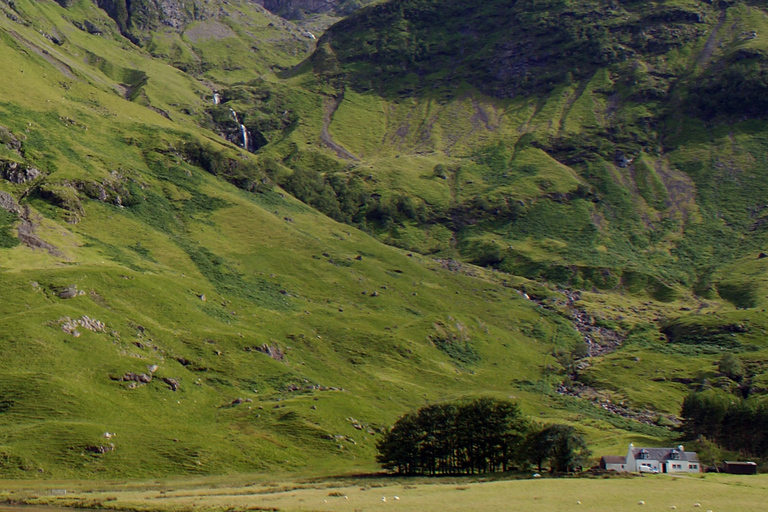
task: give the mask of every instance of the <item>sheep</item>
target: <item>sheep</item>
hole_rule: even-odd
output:
[[[394,496],[394,500],[399,500],[401,499],[397,496]]]
[[[386,502],[386,497],[382,497],[382,502]]]
[[[638,505],[645,505],[645,501],[642,500],[638,502]]]
[[[581,501],[577,500],[576,503],[577,505],[581,505]]]
[[[700,503],[694,503],[693,506],[694,508],[698,508],[701,507]]]
[[[676,505],[675,507],[674,505],[669,508],[672,510],[676,510]]]

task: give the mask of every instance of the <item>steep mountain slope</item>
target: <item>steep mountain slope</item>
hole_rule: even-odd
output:
[[[527,301],[513,287],[519,280],[447,260],[436,260],[383,245],[361,231],[333,221],[277,189],[266,174],[272,168],[200,124],[219,129],[215,114],[248,99],[233,92],[272,87],[266,80],[221,91],[226,105],[214,105],[212,90],[193,77],[157,59],[122,38],[106,14],[83,2],[69,7],[21,0],[1,7],[0,40],[4,78],[0,80],[0,205],[0,265],[2,269],[0,405],[0,474],[10,477],[138,476],[280,470],[344,471],[374,468],[374,443],[379,433],[401,413],[429,401],[482,393],[520,396],[529,412],[562,419],[569,414],[556,400],[512,382],[539,382],[556,346],[566,352],[577,346],[580,338],[567,319]],[[604,418],[595,407],[590,432],[612,446],[631,430],[650,436],[666,436],[664,429]],[[290,97],[296,116],[323,104],[307,93]],[[101,33],[79,29],[89,24],[104,27]],[[295,120],[292,134],[309,132]]]
[[[472,212],[454,229],[469,255],[513,271],[560,280],[585,278],[555,264],[563,255],[567,267],[571,264],[620,269],[604,284],[612,288],[621,278],[623,268],[649,272],[669,283],[682,282],[689,286],[712,266],[762,247],[765,235],[751,227],[763,196],[761,166],[739,162],[741,155],[757,163],[762,156],[761,116],[763,44],[756,35],[765,21],[765,11],[740,3],[718,7],[699,2],[612,3],[600,2],[490,2],[477,7],[465,2],[426,2],[402,1],[371,8],[338,24],[321,39],[313,65],[339,92],[371,95],[379,92],[387,101],[378,118],[383,137],[365,150],[340,127],[337,142],[363,154],[389,152],[426,153],[454,158],[464,177],[457,185],[446,157],[442,190],[458,196],[456,206]],[[713,192],[708,189],[731,162],[745,174],[740,182]],[[483,197],[493,213],[501,204],[517,222],[494,223],[499,217],[473,211],[471,199]],[[713,254],[698,254],[696,265],[679,253],[698,249],[723,235],[730,240]],[[526,244],[546,239],[567,245],[555,251],[544,248],[546,269]],[[473,232],[490,232],[510,243],[478,248]],[[713,146],[726,135],[736,143],[711,155],[709,166],[697,148]],[[554,226],[548,220],[565,213],[572,223]],[[363,107],[351,94],[348,109]],[[437,206],[433,217],[446,216],[445,207]],[[477,97],[467,85],[492,97]],[[429,209],[435,200],[420,196]]]
[[[684,392],[713,385],[761,396],[765,394],[765,289],[762,283],[766,238],[762,219],[766,194],[764,174],[767,135],[764,112],[766,44],[762,36],[768,17],[764,5],[753,2],[486,2],[399,0],[362,10],[327,30],[311,59],[285,75],[286,83],[324,97],[309,110],[304,103],[298,126],[259,150],[275,179],[298,197],[335,218],[364,228],[385,242],[416,251],[457,258],[560,286],[588,292],[554,307],[582,307],[628,337],[621,349],[573,375],[582,383],[617,391],[632,402],[674,412]],[[722,351],[735,351],[750,364],[749,377],[738,384],[717,371],[713,364]],[[563,391],[587,396],[595,391],[567,383]],[[701,366],[694,372],[683,361],[693,355]]]
[[[0,393],[0,473],[12,477],[135,476],[268,470],[344,471],[373,468],[376,434],[404,411],[437,400],[484,393],[518,397],[528,415],[578,424],[598,450],[667,440],[686,392],[713,384],[757,396],[767,391],[765,342],[763,228],[765,128],[761,115],[765,11],[760,5],[742,2],[714,5],[695,2],[484,2],[404,0],[366,8],[328,30],[312,55],[313,35],[249,2],[16,2],[0,4],[0,44],[5,78],[0,79],[0,265],[3,281]],[[738,353],[747,367],[747,379],[737,384],[715,368],[722,351]]]

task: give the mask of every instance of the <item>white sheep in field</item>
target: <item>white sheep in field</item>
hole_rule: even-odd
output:
[[[645,501],[642,500],[638,502],[638,505],[645,505]]]
[[[693,506],[694,508],[698,508],[701,507],[700,503],[694,503]]]
[[[382,502],[386,502],[386,497],[382,497]]]
[[[400,500],[400,498],[398,496],[394,496],[394,500]]]

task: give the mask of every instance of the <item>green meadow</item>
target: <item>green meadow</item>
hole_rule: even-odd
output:
[[[620,510],[725,510],[737,512],[759,510],[766,491],[766,479],[762,476],[708,475],[704,477],[669,477],[665,475],[621,478],[590,478],[499,480],[491,481],[465,478],[414,480],[348,477],[329,480],[287,480],[238,477],[234,480],[174,480],[159,482],[105,482],[97,485],[69,482],[57,482],[50,485],[28,484],[21,489],[3,492],[4,497],[34,505],[72,506],[113,510],[250,510],[311,511],[396,510],[410,511],[475,510],[479,511],[518,510],[562,511],[583,510],[598,512]],[[57,495],[66,489],[66,496]]]

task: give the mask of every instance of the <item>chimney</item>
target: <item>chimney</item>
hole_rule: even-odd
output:
[[[678,451],[682,452],[680,453],[684,452],[684,448],[683,445],[678,445]]]

